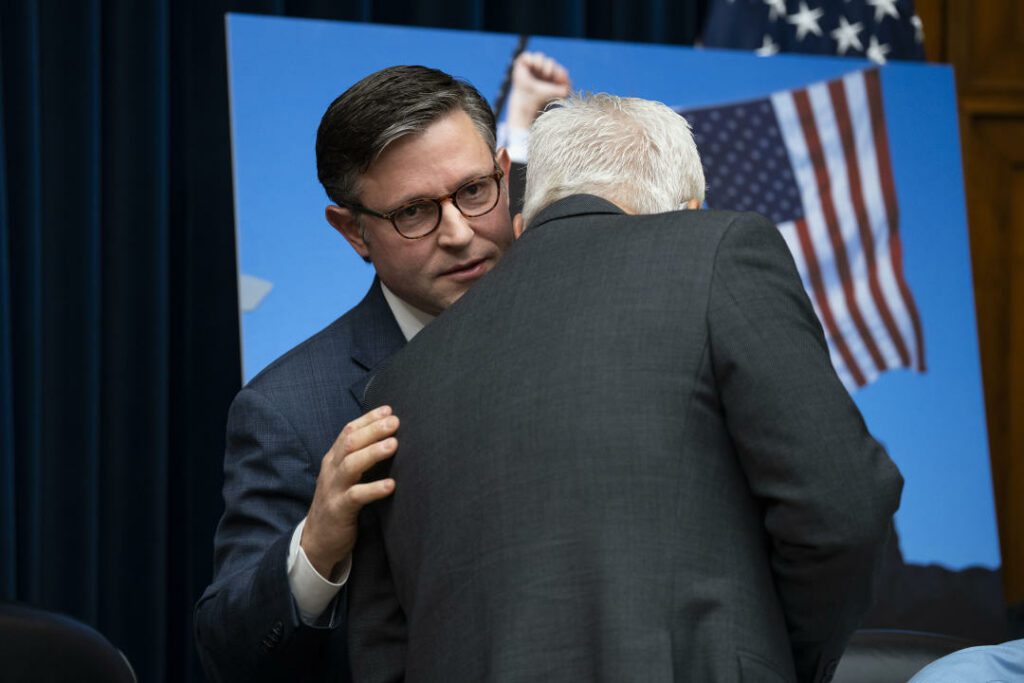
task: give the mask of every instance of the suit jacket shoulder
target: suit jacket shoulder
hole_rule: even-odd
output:
[[[322,330],[279,357],[254,377],[238,396],[256,393],[288,423],[302,442],[317,471],[322,457],[342,427],[361,413],[361,397],[370,372],[402,346],[405,340],[381,291],[379,282],[376,278],[362,301]],[[232,418],[236,412],[234,404],[228,426],[238,422]],[[239,415],[244,423],[248,418]]]

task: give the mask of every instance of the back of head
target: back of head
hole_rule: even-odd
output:
[[[480,135],[493,151],[495,147],[495,119],[490,106],[473,86],[442,71],[421,66],[393,66],[373,73],[352,86],[332,102],[323,116],[317,132],[316,149],[318,177],[332,201],[338,204],[358,203],[360,177],[390,144],[405,136],[422,132],[432,124],[452,112],[461,109],[469,116]]]
[[[523,221],[529,225],[540,210],[558,200],[576,194],[589,194],[602,197],[633,213],[644,214],[676,210],[690,200],[703,201],[705,184],[703,170],[688,122],[679,114],[661,103],[635,98],[622,98],[606,94],[575,96],[553,103],[535,122],[531,131]]]

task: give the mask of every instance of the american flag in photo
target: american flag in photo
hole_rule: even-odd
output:
[[[679,111],[691,122],[708,183],[707,203],[710,208],[755,211],[769,217],[777,225],[790,248],[807,291],[825,331],[833,364],[844,385],[851,391],[872,382],[885,370],[905,367],[925,372],[925,357],[921,321],[903,271],[898,212],[877,68],[794,90],[779,92],[766,98],[718,107]]]
[[[701,42],[706,47],[754,50],[763,57],[783,53],[826,54],[869,59],[877,64],[884,64],[891,60],[924,60],[924,27],[916,12],[913,0],[711,0]]]

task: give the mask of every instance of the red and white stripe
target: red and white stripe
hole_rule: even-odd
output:
[[[903,273],[897,208],[877,69],[770,96],[802,198],[804,217],[778,225],[791,250],[808,293],[826,333],[832,361],[844,385],[851,390],[872,382],[884,370],[903,367],[925,371],[923,339],[919,315]]]

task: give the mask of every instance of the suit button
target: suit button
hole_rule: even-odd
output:
[[[266,635],[262,641],[262,644],[265,649],[270,650],[277,646],[280,643],[283,631],[283,623],[279,620],[275,622],[270,631]]]

